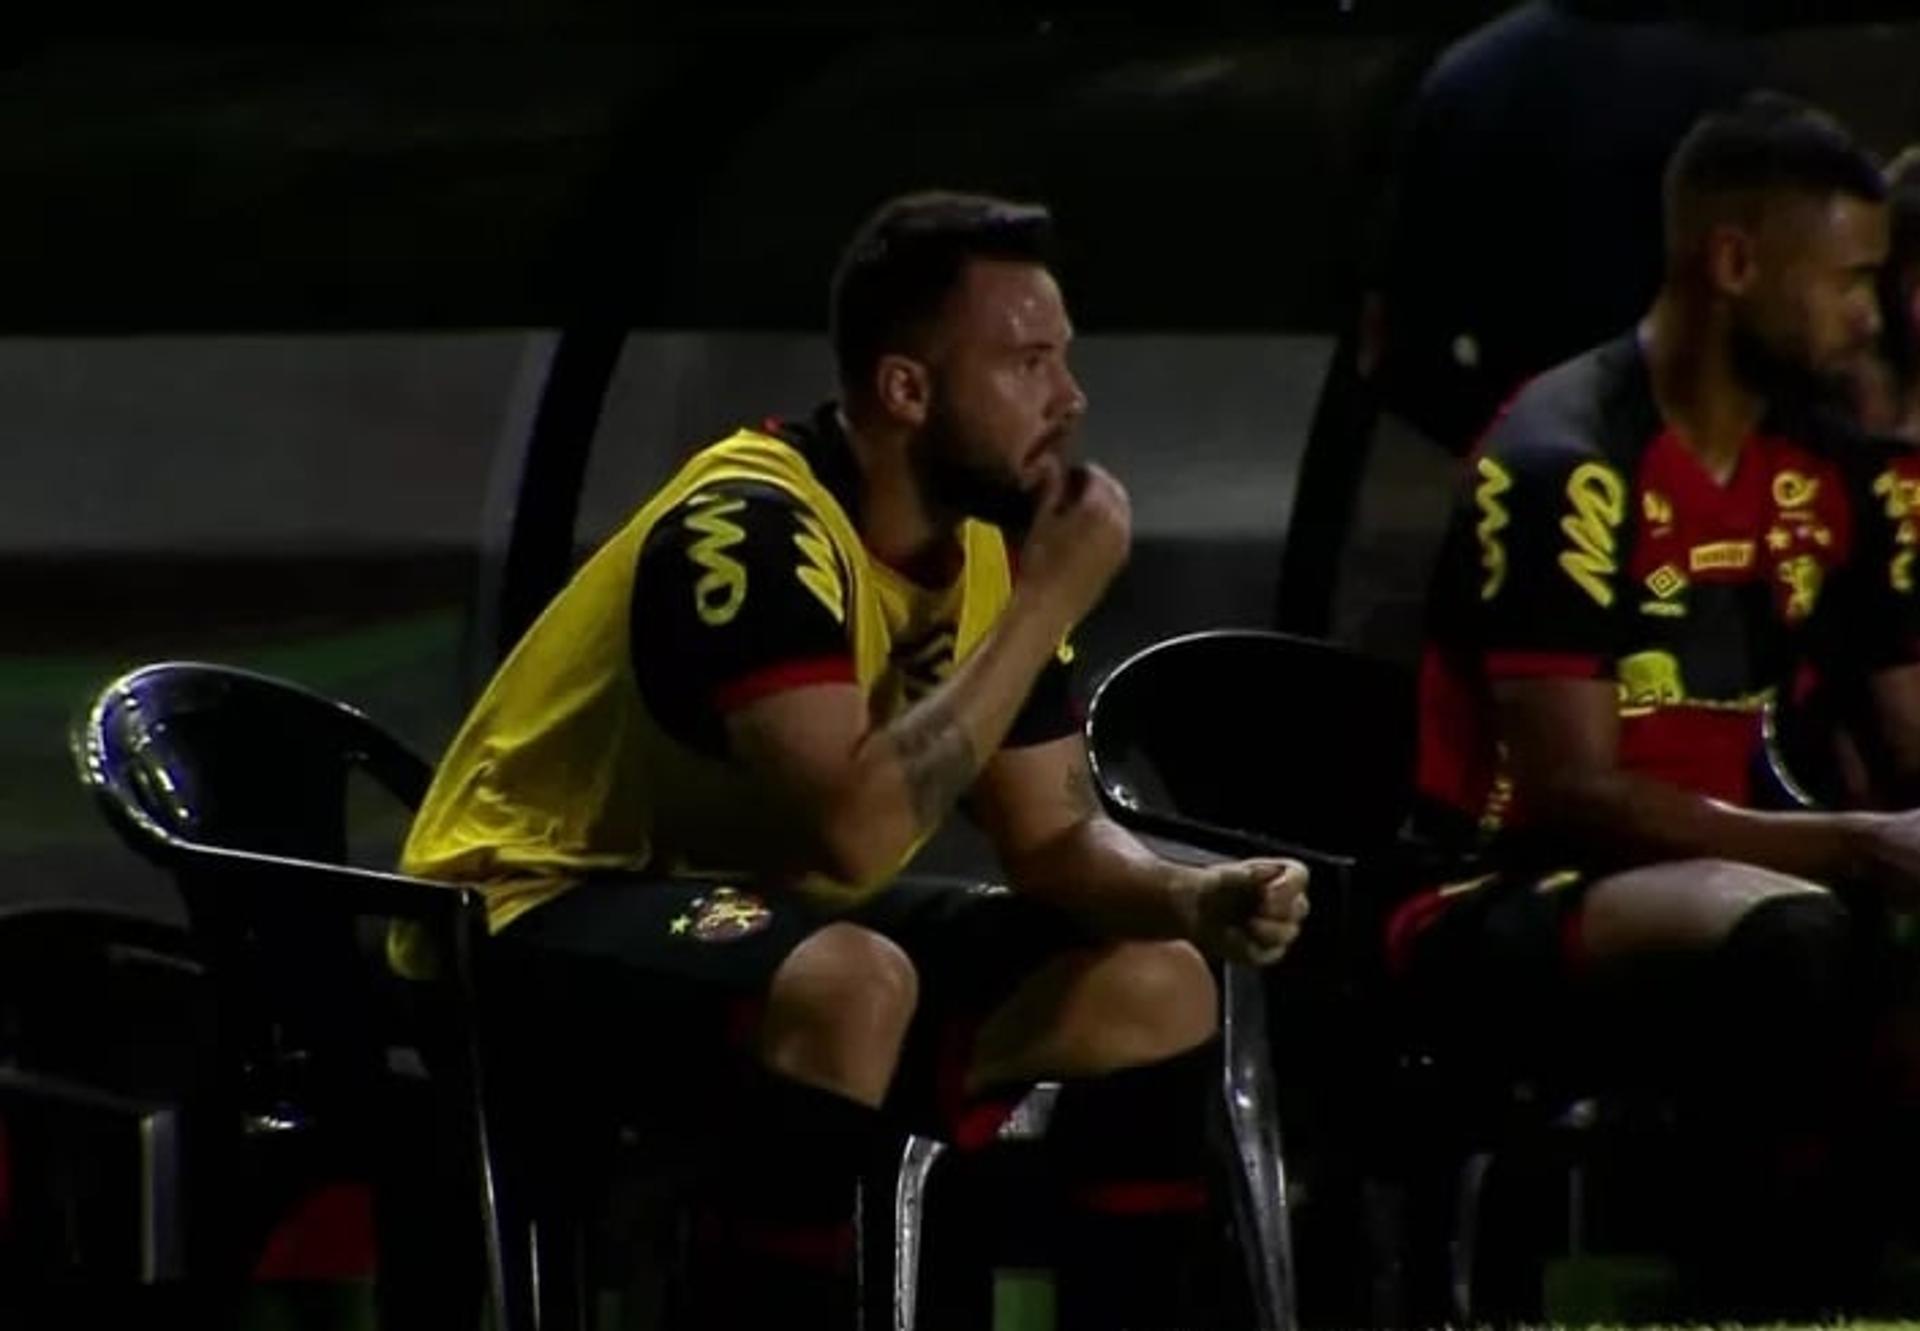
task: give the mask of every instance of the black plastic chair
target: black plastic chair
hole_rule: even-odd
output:
[[[1411,674],[1400,666],[1321,642],[1261,630],[1218,630],[1180,636],[1144,648],[1109,674],[1094,696],[1088,725],[1093,768],[1105,804],[1123,825],[1225,854],[1290,854],[1314,870],[1313,913],[1296,949],[1276,972],[1289,1012],[1280,1053],[1289,1071],[1315,1087],[1305,1106],[1309,1161],[1332,1178],[1320,1194],[1365,1194],[1389,1220],[1361,1204],[1336,1228],[1349,1238],[1335,1249],[1345,1273],[1368,1287],[1345,1296],[1341,1316],[1384,1321],[1523,1319],[1536,1313],[1545,1237],[1536,1182],[1544,1173],[1581,1169],[1624,1116],[1611,1099],[1561,1097],[1561,1089],[1463,1067],[1424,1042],[1385,984],[1380,943],[1386,910],[1400,888],[1446,870],[1401,835],[1411,799],[1417,703]]]
[[[1122,662],[1102,680],[1089,707],[1088,734],[1092,770],[1106,806],[1117,819],[1133,829],[1229,855],[1288,854],[1304,860],[1316,874],[1312,918],[1287,971],[1333,972],[1350,984],[1355,958],[1368,955],[1378,921],[1370,912],[1382,873],[1406,871],[1399,835],[1411,798],[1415,703],[1411,679],[1396,665],[1328,644],[1263,630],[1224,629],[1187,634],[1150,645]]]
[[[462,1140],[479,1203],[495,1328],[580,1327],[588,1318],[580,1187],[547,1136],[526,1136],[526,1150],[500,1150],[500,1142],[522,1142],[524,1108],[497,1090],[512,1054],[490,1032],[481,975],[487,953],[484,902],[477,891],[348,865],[348,783],[363,773],[408,811],[418,806],[431,777],[429,766],[359,712],[280,680],[217,665],[172,662],[138,669],[105,688],[77,732],[75,748],[84,780],[132,849],[172,873],[187,907],[191,938],[212,982],[217,1074],[201,1116],[230,1126],[196,1156],[202,1174],[212,1154],[228,1167],[263,1140],[276,1161],[356,1164],[377,1174],[396,1149],[387,1120],[373,1109],[410,1090],[389,1065],[425,1062],[441,1114]],[[920,1188],[932,1160],[923,1143],[907,1145],[897,1174],[906,1205],[894,1214],[895,1177],[886,1173],[862,1187],[879,1205],[862,1243],[863,1305],[872,1324],[912,1325]],[[203,1243],[214,1278],[239,1279],[263,1236],[236,1207],[270,1217],[274,1199],[232,1198]],[[388,973],[378,941],[392,919],[424,925],[443,973],[429,985],[402,983]],[[421,1259],[383,1239],[382,1249],[414,1273],[403,1295],[431,1299],[435,1323],[450,1322],[446,1291],[419,1290]],[[1045,1114],[1030,1108],[1015,1117],[1010,1136],[1032,1135],[1044,1127]],[[406,1326],[425,1311],[402,1301],[394,1319]],[[867,1260],[870,1239],[891,1261]]]
[[[82,778],[127,844],[172,875],[185,903],[193,946],[212,990],[211,1074],[190,1111],[188,1274],[218,1289],[242,1281],[262,1239],[262,1181],[340,1168],[376,1182],[376,1215],[385,1211],[400,1170],[416,1185],[437,1139],[460,1141],[464,1156],[449,1171],[468,1187],[479,1219],[494,1325],[504,1331],[537,1324],[530,1257],[518,1248],[498,1179],[478,999],[485,908],[478,892],[347,864],[349,781],[362,773],[408,810],[417,805],[431,776],[426,764],[357,711],[273,678],[215,665],[170,662],[141,668],[106,686],[76,731],[75,751]],[[412,920],[428,932],[446,966],[434,984],[408,991],[387,975],[376,940],[385,921]],[[434,1105],[457,1131],[406,1142],[395,1125],[418,1117],[420,1054],[424,1053]],[[446,1233],[381,1234],[382,1266],[405,1267],[448,1245]],[[442,1318],[458,1292],[435,1290]]]
[[[1400,752],[1411,739],[1411,704],[1395,705],[1403,690],[1395,669],[1305,640],[1257,631],[1222,630],[1185,635],[1143,649],[1107,675],[1092,697],[1086,722],[1090,761],[1104,804],[1118,821],[1144,834],[1219,855],[1289,855],[1305,861],[1315,873],[1314,913],[1297,947],[1282,966],[1289,997],[1289,1028],[1326,1047],[1311,1063],[1328,1066],[1346,1055],[1346,1032],[1301,1014],[1323,1003],[1311,993],[1352,992],[1359,980],[1350,963],[1360,919],[1356,895],[1369,850],[1391,843],[1405,799],[1407,763],[1376,761],[1381,752]],[[1241,1187],[1235,1203],[1262,1327],[1293,1326],[1298,1320],[1293,1244],[1279,1134],[1280,1096],[1274,1084],[1265,975],[1229,965],[1224,978],[1227,1061],[1223,1090]]]

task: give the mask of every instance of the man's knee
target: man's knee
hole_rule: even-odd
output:
[[[1115,1024],[1125,1026],[1140,1056],[1153,1059],[1171,1057],[1206,1042],[1218,1030],[1218,994],[1208,964],[1194,947],[1182,941],[1116,944],[1098,963],[1114,973],[1109,1012]]]
[[[1743,987],[1757,994],[1767,994],[1791,1012],[1830,998],[1851,969],[1853,923],[1843,902],[1826,891],[1801,891],[1764,896],[1741,913],[1720,947],[1721,968]]]
[[[850,1033],[869,1033],[888,1028],[906,1029],[918,999],[918,978],[910,958],[890,939],[860,926],[837,922],[815,932],[790,954],[775,974],[768,1000],[768,1014],[809,1025],[849,1029]]]
[[[761,1038],[762,1058],[777,1072],[867,1098],[884,1089],[918,1000],[918,978],[910,959],[896,944],[869,929],[837,922],[810,935],[780,966],[769,989]]]
[[[1592,885],[1582,910],[1581,934],[1588,950],[1596,959],[1689,950],[1712,950],[1729,938],[1743,919],[1767,902],[1786,901],[1802,903],[1784,912],[1815,917],[1843,909],[1824,889],[1809,881],[1753,865],[1728,860],[1697,859],[1651,865],[1619,873]]]

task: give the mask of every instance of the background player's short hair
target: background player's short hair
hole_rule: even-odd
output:
[[[1767,196],[1785,193],[1823,197],[1837,194],[1877,202],[1887,198],[1887,185],[1877,165],[1838,120],[1815,107],[1777,92],[1754,93],[1732,109],[1712,112],[1698,120],[1676,148],[1668,163],[1664,186],[1669,242],[1683,239],[1702,213],[1719,206],[1753,207]]]
[[[829,325],[841,384],[849,390],[863,389],[883,353],[906,348],[911,338],[936,317],[970,259],[999,259],[1048,264],[1053,253],[1053,222],[1046,207],[981,195],[949,192],[925,192],[896,197],[883,204],[859,227],[840,259],[832,282]]]

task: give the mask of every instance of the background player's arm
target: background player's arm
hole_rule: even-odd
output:
[[[974,806],[1017,890],[1054,903],[1109,937],[1190,939],[1214,955],[1261,965],[1276,960],[1294,940],[1306,911],[1306,871],[1292,860],[1254,860],[1201,867],[1181,865],[1155,854],[1101,812],[1081,737],[1076,733],[1046,742],[1001,751],[986,767],[974,789]]]
[[[1577,837],[1599,854],[1623,864],[1706,857],[1733,859],[1828,883],[1866,875],[1874,862],[1877,820],[1868,815],[1767,813],[1740,809],[1617,766],[1619,728],[1617,690],[1612,680],[1555,679],[1505,680],[1494,685],[1499,730],[1519,798],[1536,824]]]
[[[1068,486],[1062,477],[1050,481],[1022,553],[1022,578],[1000,618],[975,649],[938,688],[884,727],[873,728],[861,692],[851,685],[825,685],[780,692],[728,713],[727,728],[732,754],[763,778],[769,796],[791,809],[802,865],[853,885],[872,885],[896,870],[916,840],[940,824],[1001,744],[1031,687],[1069,628],[1091,609],[1126,556],[1129,525],[1128,500],[1118,483],[1098,468],[1087,468]]]

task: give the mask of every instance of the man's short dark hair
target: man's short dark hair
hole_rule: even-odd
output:
[[[1740,204],[1783,193],[1825,197],[1837,194],[1875,202],[1886,199],[1887,187],[1876,164],[1836,119],[1812,106],[1778,93],[1754,93],[1734,109],[1713,112],[1701,118],[1681,141],[1668,163],[1664,185],[1670,244],[1687,236],[1703,208],[1726,203]]]
[[[981,195],[925,191],[888,200],[860,226],[842,256],[833,279],[830,304],[830,330],[841,383],[847,391],[865,391],[881,355],[903,348],[938,314],[969,260],[992,259],[1048,264],[1051,260],[1053,237],[1052,217],[1045,207]]]

